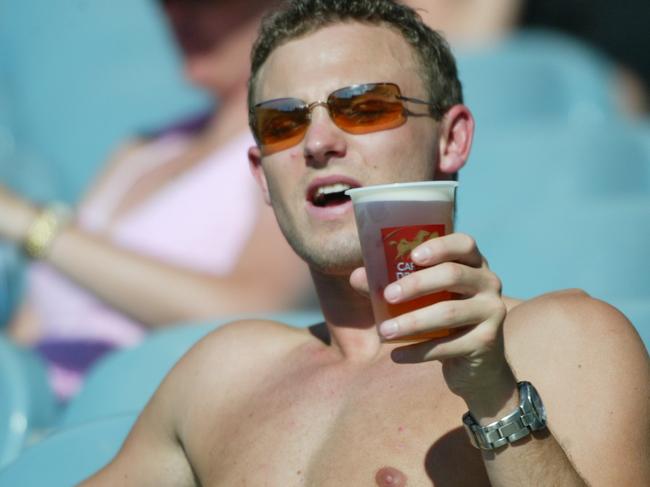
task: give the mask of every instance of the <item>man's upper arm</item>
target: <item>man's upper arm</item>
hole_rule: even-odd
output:
[[[549,417],[549,428],[581,475],[592,485],[650,485],[650,368],[647,351],[627,319],[611,306],[576,292],[540,298],[512,312],[512,327],[506,331],[508,356],[519,380],[529,380],[534,383],[542,395]]]
[[[148,406],[138,419],[116,457],[105,467],[83,483],[83,487],[100,486],[141,486],[145,485],[168,486],[193,486],[191,469],[185,457],[182,447],[170,433],[167,424],[160,419],[156,420],[156,408]]]
[[[186,451],[199,450],[205,438],[199,437],[209,430],[216,434],[223,403],[238,394],[244,394],[251,377],[258,379],[260,364],[267,364],[281,356],[284,350],[303,339],[306,332],[268,321],[251,320],[229,323],[210,333],[196,344],[176,365],[165,379],[141,414],[120,451],[112,462],[82,485],[86,487],[107,486],[193,486],[197,483],[194,467],[200,459],[186,457]]]
[[[191,465],[186,457],[177,428],[178,418],[182,417],[185,406],[183,399],[191,393],[192,383],[187,379],[189,370],[200,358],[196,356],[195,347],[181,359],[163,381],[136,421],[120,450],[113,460],[101,470],[81,484],[83,487],[110,486],[142,486],[146,485],[165,486],[195,486]]]

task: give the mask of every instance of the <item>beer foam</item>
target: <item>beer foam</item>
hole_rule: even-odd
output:
[[[351,197],[354,203],[360,203],[386,201],[429,201],[450,202],[454,201],[455,193],[458,183],[454,181],[423,181],[425,182],[402,183],[368,186],[348,190],[344,193]]]

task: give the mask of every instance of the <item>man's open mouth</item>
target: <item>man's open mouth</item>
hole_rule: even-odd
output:
[[[339,205],[345,203],[350,200],[350,197],[345,194],[345,191],[352,188],[352,185],[344,183],[336,183],[332,184],[320,186],[313,190],[310,199],[313,204],[318,207],[327,207]]]

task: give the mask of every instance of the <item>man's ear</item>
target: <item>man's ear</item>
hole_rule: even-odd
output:
[[[271,204],[270,199],[267,180],[262,165],[262,161],[261,150],[257,145],[249,147],[248,152],[249,166],[254,177],[262,192],[265,202],[269,205]]]
[[[443,117],[440,127],[439,152],[438,171],[447,174],[455,174],[464,166],[469,156],[473,138],[475,125],[474,119],[471,113],[467,107],[459,104],[454,106],[447,111]]]

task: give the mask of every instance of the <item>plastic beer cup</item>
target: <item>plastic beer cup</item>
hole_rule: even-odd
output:
[[[427,181],[423,182],[388,184],[351,189],[346,192],[352,199],[365,267],[367,275],[374,318],[377,325],[390,318],[445,300],[453,299],[453,293],[445,291],[434,293],[394,305],[389,303],[383,297],[384,288],[390,283],[420,269],[410,258],[411,251],[425,241],[452,233],[453,229],[456,182],[446,181]],[[389,341],[418,341],[450,335],[448,329],[394,339]]]

